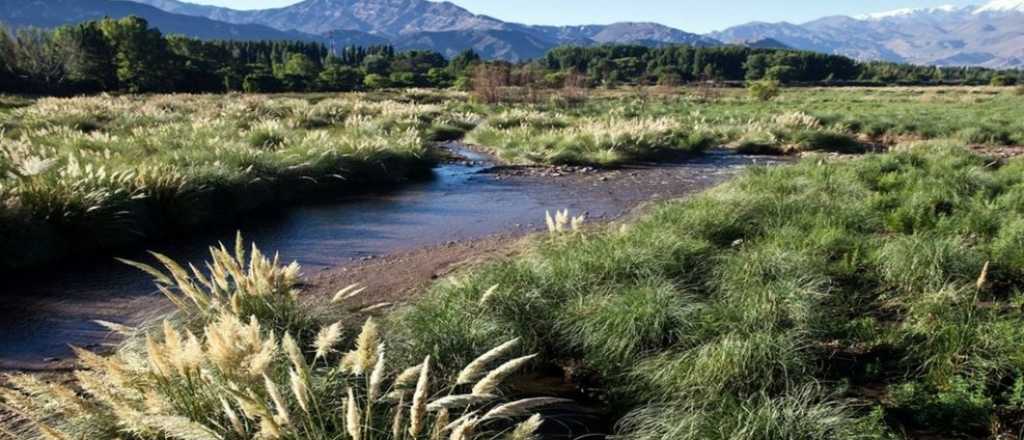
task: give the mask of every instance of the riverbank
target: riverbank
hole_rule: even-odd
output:
[[[544,229],[544,212],[566,209],[578,214],[587,213],[592,224],[621,218],[641,204],[685,196],[720,183],[751,164],[780,163],[778,158],[737,155],[725,150],[714,150],[704,155],[672,163],[634,165],[614,170],[595,170],[583,173],[550,171],[537,173],[538,168],[495,167],[486,156],[465,152],[467,160],[442,164],[427,181],[405,185],[401,190],[366,193],[297,206],[285,213],[261,218],[251,218],[233,228],[193,235],[190,239],[161,245],[157,249],[178,260],[199,264],[206,259],[207,244],[232,241],[236,230],[263,248],[279,251],[284,261],[298,260],[312,281],[354,266],[374,265],[415,250],[419,262],[404,261],[368,274],[381,280],[380,294],[394,295],[430,281],[428,268],[437,261],[453,261],[462,256],[474,256],[457,249],[480,240],[503,247],[507,241],[492,237],[509,237],[510,243],[526,234]],[[68,344],[94,348],[117,342],[94,319],[131,324],[158,317],[167,310],[167,302],[155,291],[149,276],[112,259],[82,259],[39,273],[29,272],[7,284],[19,295],[0,296],[0,309],[8,313],[0,322],[0,367],[11,369],[58,369],[66,367],[70,356]],[[386,284],[402,278],[393,276],[409,267],[425,268],[399,286]],[[144,251],[117,255],[132,260],[154,262]],[[326,290],[337,287],[337,283],[326,283]]]
[[[791,167],[759,167],[698,196],[661,205],[626,225],[557,233],[537,241],[516,256],[486,264],[436,283],[419,301],[389,316],[390,344],[410,360],[428,354],[450,375],[474,352],[496,342],[520,337],[523,353],[540,353],[544,368],[560,368],[575,384],[598,390],[618,420],[615,437],[636,440],[673,439],[836,438],[1014,438],[1024,425],[1020,410],[1022,317],[1019,309],[1024,253],[1022,160],[977,156],[959,144],[936,142],[905,144],[894,152],[856,157],[806,159]]]
[[[0,249],[0,271],[38,267],[71,257],[101,254],[106,255],[162,239],[179,238],[207,228],[234,224],[255,213],[277,211],[301,201],[392,186],[427,177],[437,159],[427,147],[436,139],[473,125],[440,107],[387,101],[371,102],[345,97],[312,101],[284,97],[155,95],[58,99],[44,98],[0,118]]]

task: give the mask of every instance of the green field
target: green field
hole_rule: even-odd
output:
[[[420,158],[428,132],[466,135],[511,162],[615,164],[658,156],[664,150],[701,151],[695,139],[741,148],[773,152],[887,150],[857,155],[812,154],[794,165],[752,168],[725,184],[688,199],[657,204],[627,222],[587,227],[565,226],[531,238],[519,255],[477,265],[440,281],[400,310],[360,328],[360,318],[337,309],[306,309],[298,300],[299,269],[270,260],[244,245],[214,250],[210,275],[165,261],[163,272],[148,267],[181,309],[170,321],[129,333],[125,346],[108,358],[80,352],[85,367],[71,387],[17,375],[2,395],[26,438],[223,439],[275,438],[298,439],[531,438],[538,422],[531,415],[554,403],[545,392],[525,395],[506,385],[551,372],[599,395],[621,439],[849,439],[1018,438],[1024,421],[1024,159],[983,157],[966,146],[1014,146],[1022,143],[1021,97],[1006,89],[791,89],[772,102],[754,102],[735,90],[709,99],[687,90],[667,95],[625,90],[602,93],[575,107],[560,103],[489,107],[433,94],[389,98],[365,96],[341,101],[355,108],[389,109],[344,119],[366,131],[341,129],[327,116],[303,118],[335,100],[269,98],[95,98],[104,106],[122,100],[134,110],[94,131],[31,125],[33,111],[64,102],[46,100],[14,111],[6,147],[36,136],[67,156],[87,138],[102,137],[107,147],[142,148],[135,142],[116,142],[108,132],[131,136],[124,120],[150,114],[140,108],[164,100],[231,106],[252,99],[283,122],[253,122],[243,130],[211,129],[209,137],[225,136],[238,152],[278,143],[259,155],[270,170],[286,170],[303,139],[360,136],[360,146],[405,129],[415,139],[396,151]],[[218,140],[183,149],[213,171]],[[147,166],[176,166],[168,135]],[[394,145],[381,141],[373,154],[394,154]],[[327,128],[300,128],[308,120],[326,121]],[[160,124],[138,124],[140,134],[160,130]],[[218,123],[189,116],[186,126]]]

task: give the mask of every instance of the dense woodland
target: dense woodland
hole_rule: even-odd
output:
[[[206,41],[180,36],[165,36],[138,17],[85,22],[49,30],[38,29],[0,30],[0,92],[48,94],[69,94],[111,91],[136,92],[264,92],[343,91],[397,87],[468,87],[476,65],[486,63],[504,73],[508,84],[559,87],[568,79],[589,87],[640,84],[675,85],[698,81],[735,82],[768,79],[794,84],[1014,84],[1023,79],[1021,71],[1001,71],[972,67],[941,68],[878,62],[864,63],[840,56],[799,51],[731,46],[707,48],[684,46],[651,47],[624,45],[555,48],[542,59],[526,63],[486,62],[469,50],[449,60],[437,52],[421,51],[398,52],[391,46],[332,49],[320,43],[269,41]]]

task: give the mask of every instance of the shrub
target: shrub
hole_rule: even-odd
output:
[[[770,101],[781,95],[781,84],[775,80],[761,80],[749,82],[747,87],[749,95],[753,98],[760,101]]]
[[[652,404],[641,408],[629,414],[619,425],[620,438],[628,440],[654,440],[667,439],[690,440],[742,440],[787,439],[821,440],[832,439],[879,439],[888,438],[880,421],[860,421],[850,410],[842,404],[822,396],[822,391],[812,386],[800,388],[778,397],[760,394],[742,400],[721,397],[719,401],[709,405],[683,399],[661,404]]]
[[[948,432],[955,432],[971,434],[984,434],[988,432],[990,419],[994,409],[992,399],[985,394],[984,384],[964,377],[957,377],[950,385],[937,389],[925,384],[914,382],[905,383],[891,387],[891,397],[894,402],[896,413],[908,416],[912,424],[929,429],[938,429]]]
[[[845,133],[830,131],[819,131],[805,130],[795,133],[794,140],[797,144],[799,149],[805,151],[818,151],[833,152],[849,154],[863,153],[865,149],[863,145],[849,135]]]
[[[1017,78],[1005,75],[997,75],[992,77],[990,81],[991,86],[999,87],[1003,87],[1015,85],[1017,82]]]

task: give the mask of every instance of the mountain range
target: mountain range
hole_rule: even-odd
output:
[[[141,16],[166,33],[182,34],[209,39],[297,39],[319,41],[340,47],[350,45],[392,44],[401,50],[414,49],[434,50],[450,56],[470,47],[485,57],[515,61],[539,57],[554,47],[562,45],[589,46],[610,43],[627,43],[648,45],[687,44],[698,46],[742,44],[754,47],[790,48],[845,55],[860,60],[873,60],[949,66],[967,65],[999,68],[1024,67],[1024,0],[996,0],[977,6],[902,9],[860,16],[831,16],[801,24],[753,22],[703,36],[655,23],[622,22],[604,25],[563,26],[538,26],[508,22],[484,15],[475,14],[453,3],[422,0],[306,0],[287,7],[246,11],[194,4],[175,0],[0,0],[0,21],[11,25],[48,27],[102,17]]]
[[[1024,0],[996,0],[980,6],[944,6],[931,8],[901,9],[853,17],[845,16],[830,16],[802,24],[754,22],[708,35],[722,42],[731,43],[753,40],[772,39],[794,48],[849,56],[861,60],[880,60],[905,63],[946,66],[979,66],[997,68],[1024,68]]]
[[[563,45],[589,46],[607,43],[631,43],[651,45],[668,44],[688,44],[700,46],[721,45],[717,40],[654,23],[617,23],[609,25],[571,26],[536,26],[507,22],[489,16],[475,14],[452,3],[421,0],[307,0],[282,8],[247,11],[193,4],[175,0],[133,0],[171,13],[209,19],[236,25],[262,25],[286,32],[299,32],[338,46],[380,44],[389,43],[401,50],[414,49],[436,50],[450,57],[466,49],[473,49],[485,57],[517,61],[542,56],[552,48]]]

